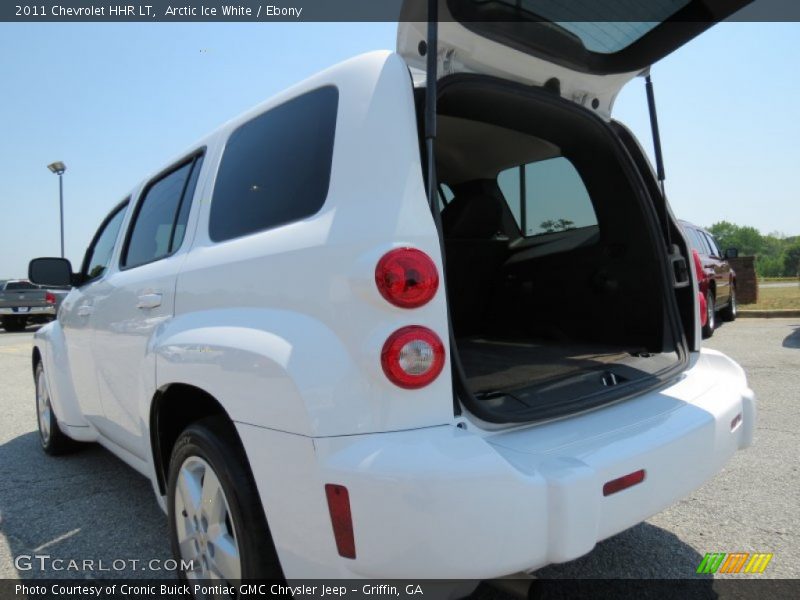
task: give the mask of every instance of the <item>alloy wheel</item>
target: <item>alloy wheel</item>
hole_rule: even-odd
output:
[[[241,579],[241,558],[229,504],[217,475],[207,461],[197,456],[190,456],[183,463],[179,471],[174,501],[175,509],[176,528],[181,557],[184,561],[191,562],[191,567],[186,570],[186,578],[232,582]]]
[[[52,411],[49,393],[45,380],[43,371],[40,371],[37,378],[36,387],[36,396],[38,419],[39,430],[41,438],[42,444],[46,446],[50,438],[51,432],[51,415]]]

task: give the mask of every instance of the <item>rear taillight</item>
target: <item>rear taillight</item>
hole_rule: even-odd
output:
[[[445,360],[445,352],[443,343],[437,335],[431,330],[421,326],[408,326],[398,330],[391,335],[384,344],[381,354],[381,363],[384,373],[390,381],[401,388],[410,389],[422,388],[432,382],[441,373]]]
[[[46,303],[51,304],[55,304],[56,302],[56,298],[54,294],[50,292],[46,292],[45,295],[45,299]]]
[[[704,286],[707,276],[703,268],[699,253],[693,249],[692,251],[695,273],[698,281],[698,285],[701,289],[698,293],[698,310],[699,310],[701,326],[705,327],[708,319],[707,300],[705,294],[702,290]]]
[[[339,555],[346,558],[355,559],[356,555],[353,526],[348,490],[345,486],[334,484],[326,484],[325,489],[335,541]]]
[[[375,269],[375,281],[381,295],[390,303],[401,308],[414,308],[424,305],[434,297],[438,288],[439,278],[436,266],[431,258],[422,251],[412,248],[405,247],[391,250],[380,259]]]
[[[705,280],[707,276],[703,268],[701,260],[697,250],[692,250],[695,273],[699,283],[701,283]]]
[[[702,327],[706,326],[708,319],[708,312],[707,301],[705,296],[702,292],[698,292],[698,308],[700,315],[700,322]]]

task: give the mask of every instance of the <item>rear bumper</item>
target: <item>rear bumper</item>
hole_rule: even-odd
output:
[[[391,433],[311,439],[241,425],[241,431],[287,578],[334,577],[485,579],[574,559],[590,551],[598,541],[634,525],[674,503],[717,473],[736,450],[751,444],[756,413],[756,402],[740,367],[720,353],[704,350],[679,380],[665,389],[568,419],[493,434],[450,426]],[[326,482],[345,485],[349,490],[357,559],[341,559],[336,552],[323,487]],[[647,472],[643,483],[609,496],[603,496],[603,483],[640,469]],[[282,460],[253,458],[275,442],[282,446]],[[276,476],[281,478],[281,493],[274,493]],[[264,434],[272,438],[267,446]]]
[[[21,307],[28,310],[21,311],[17,308],[0,308],[0,315],[4,316],[8,316],[10,315],[23,317],[28,316],[50,315],[55,316],[56,310],[54,306],[48,305],[49,306],[33,307]]]

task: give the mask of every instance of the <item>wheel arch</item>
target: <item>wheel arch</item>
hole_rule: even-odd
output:
[[[37,365],[42,361],[42,355],[40,350],[38,346],[34,345],[32,351],[31,357],[32,363],[32,369],[34,377],[35,377]]]
[[[162,495],[166,495],[169,461],[175,443],[182,432],[191,424],[209,417],[218,417],[226,421],[237,442],[241,443],[233,421],[223,406],[215,397],[199,387],[183,383],[172,383],[161,387],[153,397],[150,408],[149,425],[151,450],[158,489]]]

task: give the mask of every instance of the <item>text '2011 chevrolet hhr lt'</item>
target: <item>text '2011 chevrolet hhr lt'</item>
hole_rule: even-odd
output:
[[[580,557],[601,541],[650,517],[702,485],[752,439],[757,409],[741,367],[719,352],[701,348],[698,290],[689,247],[641,148],[629,130],[609,117],[617,92],[652,63],[746,2],[675,0],[658,5],[705,15],[703,20],[597,23],[481,22],[481,2],[440,2],[436,71],[428,63],[428,24],[411,20],[400,22],[397,52],[372,52],[327,69],[232,120],[134,188],[101,224],[76,274],[64,259],[36,259],[29,268],[35,283],[74,286],[53,322],[36,333],[32,358],[42,446],[53,454],[82,442],[98,442],[149,478],[168,519],[174,556],[192,561],[187,578],[494,578]],[[517,2],[491,3],[517,12]]]

